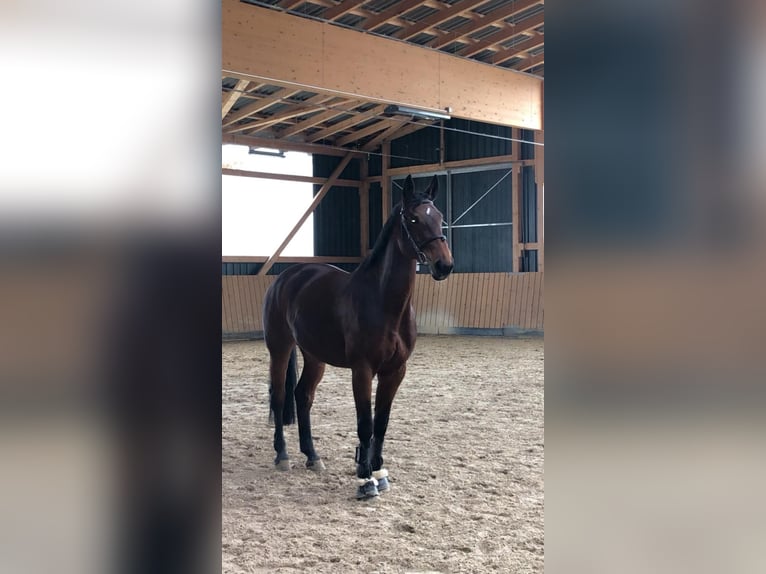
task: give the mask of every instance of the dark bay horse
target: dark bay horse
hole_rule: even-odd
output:
[[[306,466],[315,471],[325,468],[314,447],[310,426],[310,412],[317,387],[327,364],[351,369],[359,443],[356,453],[358,483],[357,498],[372,497],[389,488],[388,473],[383,467],[382,449],[393,399],[405,374],[407,360],[414,349],[416,328],[412,297],[416,273],[416,260],[428,265],[433,279],[446,279],[453,267],[453,258],[442,231],[442,215],[432,203],[438,189],[435,175],[425,192],[415,193],[412,179],[409,175],[404,184],[402,201],[394,207],[371,252],[352,274],[326,264],[294,265],[279,275],[265,295],[264,316],[265,342],[270,354],[271,408],[275,424],[274,443],[277,469],[288,470],[290,466],[282,425],[292,423],[297,409],[300,449],[307,457]],[[299,381],[295,387],[295,345],[303,353],[304,365]],[[374,417],[371,411],[372,378],[378,375]]]

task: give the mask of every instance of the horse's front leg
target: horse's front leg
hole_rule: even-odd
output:
[[[373,430],[373,423],[371,407],[372,370],[366,366],[352,368],[352,384],[357,416],[357,428],[359,443],[356,453],[358,487],[357,498],[368,498],[378,495],[377,482],[372,476],[372,472],[370,464],[370,449]]]
[[[378,373],[378,383],[375,404],[374,431],[370,456],[372,475],[378,482],[377,487],[379,491],[385,491],[389,489],[388,472],[383,466],[383,460],[382,453],[384,440],[388,425],[392,403],[406,371],[406,364],[402,364],[399,368],[393,371],[384,373]]]

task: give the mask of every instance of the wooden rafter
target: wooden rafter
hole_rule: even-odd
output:
[[[322,94],[317,94],[300,102],[286,102],[294,104],[282,111],[267,117],[257,118],[252,122],[231,127],[226,130],[226,133],[232,133],[243,132],[254,133],[281,121],[290,119],[307,113],[313,110],[318,106],[334,101],[335,97]]]
[[[466,46],[462,48],[456,53],[461,56],[468,57],[472,56],[501,42],[507,40],[511,37],[512,26],[506,24],[501,28],[478,41],[467,39],[470,43]]]
[[[247,88],[245,95],[255,97],[261,97],[254,93],[263,87],[268,84],[260,82],[252,82]]]
[[[243,91],[239,93],[239,98],[244,98],[251,102],[254,100],[262,99],[263,95],[257,93],[259,89],[268,84],[257,82],[249,82],[247,88]],[[228,95],[233,89],[233,88],[226,92],[226,88],[222,88],[224,97]],[[222,113],[222,119],[225,117]],[[223,103],[223,97],[222,100]]]
[[[336,182],[342,172],[353,157],[353,154],[347,153],[317,193],[312,202],[292,229],[277,249],[264,264],[259,271],[257,275],[266,275],[284,249],[301,228],[305,221]]]
[[[386,120],[383,119],[361,129],[354,131],[347,135],[336,139],[333,145],[342,146],[379,132],[384,129],[386,129],[391,124],[391,120]],[[397,121],[397,125],[401,125],[401,122]]]
[[[382,24],[387,23],[391,18],[405,13],[409,11],[413,8],[423,3],[422,0],[405,0],[397,3],[385,10],[365,20],[362,24],[362,28],[365,30],[372,30]]]
[[[411,123],[404,126],[398,131],[394,133],[391,139],[397,139],[404,136],[427,127],[434,125],[435,122],[425,121],[421,121],[423,122]]]
[[[489,62],[493,64],[499,64],[509,59],[516,57],[528,57],[527,51],[538,48],[544,44],[544,35],[541,33],[536,33],[527,40],[505,49],[499,50],[492,55]]]
[[[247,85],[250,83],[248,80],[240,79],[232,90],[224,94],[222,105],[222,119],[223,119],[239,98],[246,89]]]
[[[322,19],[332,20],[342,16],[361,5],[368,0],[342,0],[341,2],[325,11],[321,16]]]
[[[418,21],[395,34],[395,37],[401,39],[407,39],[412,37],[423,31],[433,27],[465,12],[480,4],[485,3],[486,0],[462,0],[445,9],[442,9]]]
[[[268,127],[286,120],[306,114],[306,113],[316,109],[316,106],[322,103],[321,99],[317,104],[311,105],[298,105],[289,107],[284,111],[280,112],[268,117],[246,125],[244,129],[250,129],[246,135],[251,135]]]
[[[471,56],[502,42],[505,42],[517,35],[527,33],[544,23],[544,15],[542,13],[519,22],[515,26],[507,25],[501,29],[474,43],[461,49],[457,54],[461,56],[467,57]]]
[[[395,124],[365,144],[365,146],[361,148],[364,151],[371,151],[375,149],[384,142],[394,140],[429,126],[433,122],[419,122],[415,123],[410,123],[397,125]]]
[[[528,58],[510,67],[512,69],[520,71],[525,71],[544,63],[544,53],[542,53]]]
[[[289,137],[315,126],[323,122],[331,119],[346,112],[341,109],[332,109],[319,113],[318,113],[305,120],[301,121],[290,127],[278,132],[278,138]],[[332,105],[342,105],[347,104],[349,100],[342,100]]]
[[[281,0],[278,4],[279,7],[285,9],[283,10],[288,10],[292,9],[296,7],[304,2],[304,0]]]
[[[290,97],[298,92],[298,90],[281,89],[273,95],[265,97],[245,106],[228,117],[224,119],[223,126],[226,127],[251,116],[268,107],[280,101]]]
[[[307,137],[307,141],[315,142],[360,123],[372,117],[376,116],[382,112],[385,106],[377,106],[365,112],[357,113],[352,111],[353,115],[352,117],[338,122]]]
[[[456,41],[462,41],[468,44],[467,35],[520,13],[538,4],[543,4],[543,0],[523,0],[501,8],[499,8],[485,15],[478,17],[471,22],[467,23],[448,33],[438,37],[427,44],[429,47],[440,48]]]
[[[364,151],[371,151],[377,148],[383,140],[388,140],[393,139],[393,134],[398,131],[402,128],[402,124],[392,124],[383,131],[368,142],[361,148]]]

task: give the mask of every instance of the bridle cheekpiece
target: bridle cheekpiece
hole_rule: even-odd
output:
[[[405,233],[415,252],[417,259],[421,264],[425,264],[429,263],[427,256],[423,251],[423,248],[427,245],[436,240],[446,241],[447,237],[443,234],[434,236],[418,244],[412,236],[405,220],[404,205],[402,205],[400,211],[401,223]]]

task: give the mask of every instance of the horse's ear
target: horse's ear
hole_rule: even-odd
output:
[[[433,202],[438,192],[438,180],[436,175],[434,175],[426,191],[426,193]]]
[[[412,176],[408,175],[404,182],[403,191],[403,203],[406,205],[414,202],[414,186]]]

